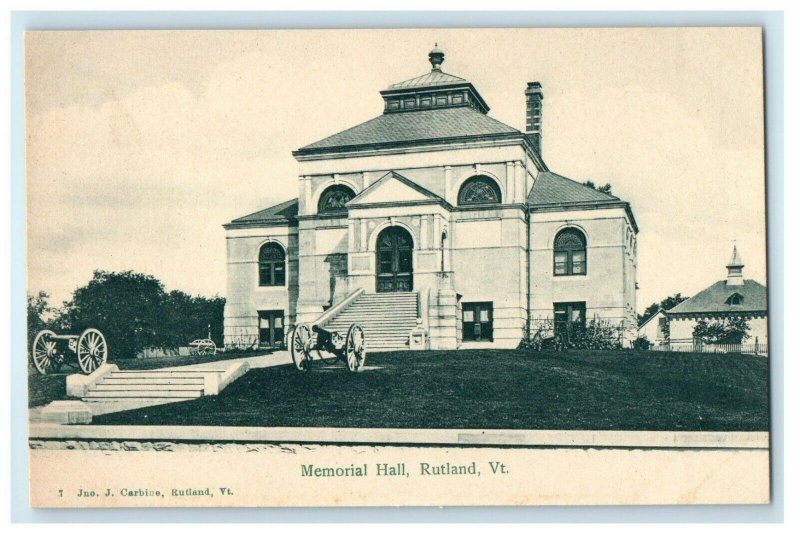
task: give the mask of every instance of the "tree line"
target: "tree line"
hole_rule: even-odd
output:
[[[110,358],[132,358],[146,348],[174,349],[196,339],[208,337],[210,324],[211,338],[218,346],[223,346],[223,318],[225,299],[217,296],[213,297],[193,296],[178,290],[166,291],[162,282],[150,275],[130,271],[114,272],[98,270],[87,284],[75,290],[71,299],[58,308],[50,305],[48,293],[41,291],[34,295],[28,295],[27,312],[29,345],[38,331],[46,328],[59,333],[79,333],[92,326],[104,333],[110,348]]]

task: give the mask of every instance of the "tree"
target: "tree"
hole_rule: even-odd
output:
[[[44,329],[51,328],[52,315],[54,310],[49,304],[49,295],[43,291],[39,291],[35,296],[31,295],[27,295],[27,328],[28,346],[32,343],[37,333]]]
[[[590,187],[598,191],[609,194],[612,194],[612,186],[609,182],[604,185],[600,186],[596,186],[594,182],[590,180],[587,181],[583,183],[583,185]]]
[[[103,332],[109,344],[109,355],[110,359],[134,357],[145,348],[173,349],[186,345],[193,340],[207,337],[210,324],[212,338],[218,346],[222,346],[223,318],[225,299],[217,296],[209,298],[199,296],[195,297],[177,290],[167,293],[162,283],[153,276],[130,271],[122,272],[95,271],[93,279],[86,285],[76,290],[60,312],[58,328],[78,334],[87,327],[97,328]]]
[[[167,316],[165,320],[169,324],[168,333],[169,342],[171,346],[182,346],[195,339],[206,338],[211,330],[211,339],[219,346],[223,346],[223,320],[225,299],[217,296],[209,298],[200,296],[194,297],[178,290],[173,290],[167,295],[166,302]]]
[[[638,323],[640,326],[651,317],[657,313],[661,309],[668,311],[689,298],[684,296],[677,292],[675,295],[669,296],[659,302],[654,303],[650,305],[645,309],[644,313],[638,316]]]
[[[93,278],[87,285],[77,289],[70,301],[66,302],[61,313],[61,321],[67,329],[76,333],[90,327],[97,328],[103,332],[109,345],[109,357],[114,358],[126,358],[133,357],[143,349],[164,346],[168,343],[165,326],[165,308],[166,294],[162,283],[152,276],[130,271],[120,272],[95,271]]]
[[[708,344],[739,344],[749,338],[749,332],[750,328],[749,323],[746,319],[739,317],[734,317],[710,322],[705,319],[699,320],[696,324],[693,333],[694,338]]]

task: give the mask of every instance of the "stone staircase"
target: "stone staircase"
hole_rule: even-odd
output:
[[[323,328],[345,335],[350,325],[354,323],[358,324],[364,329],[367,352],[376,352],[398,350],[407,350],[409,346],[409,334],[416,325],[417,311],[417,293],[408,293],[386,293],[362,294],[330,320],[322,324]]]
[[[245,359],[214,362],[186,366],[148,370],[120,370],[115,364],[104,364],[90,375],[76,374],[67,376],[67,396],[82,400],[93,415],[168,403],[186,401],[209,395],[218,395],[225,387],[245,374],[250,368],[250,363]]]
[[[173,401],[196,398],[203,396],[205,379],[203,372],[179,370],[152,370],[148,371],[113,371],[103,378],[88,391],[83,400],[87,402],[108,402],[114,400],[137,401],[168,400]]]

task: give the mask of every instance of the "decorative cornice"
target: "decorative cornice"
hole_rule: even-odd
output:
[[[287,220],[285,221],[253,221],[233,222],[227,223],[222,225],[225,230],[228,230],[244,228],[259,228],[261,227],[265,228],[272,227],[294,227],[298,226],[298,220]]]
[[[534,206],[528,205],[528,210],[532,213],[541,212],[539,213],[567,211],[595,210],[617,208],[624,208],[636,234],[639,234],[639,228],[628,202],[617,200],[609,200],[607,201],[595,201],[573,202],[556,203],[543,205],[538,205]]]

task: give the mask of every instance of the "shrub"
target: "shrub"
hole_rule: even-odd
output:
[[[635,339],[632,347],[636,350],[650,350],[652,344],[646,336],[640,336]]]

